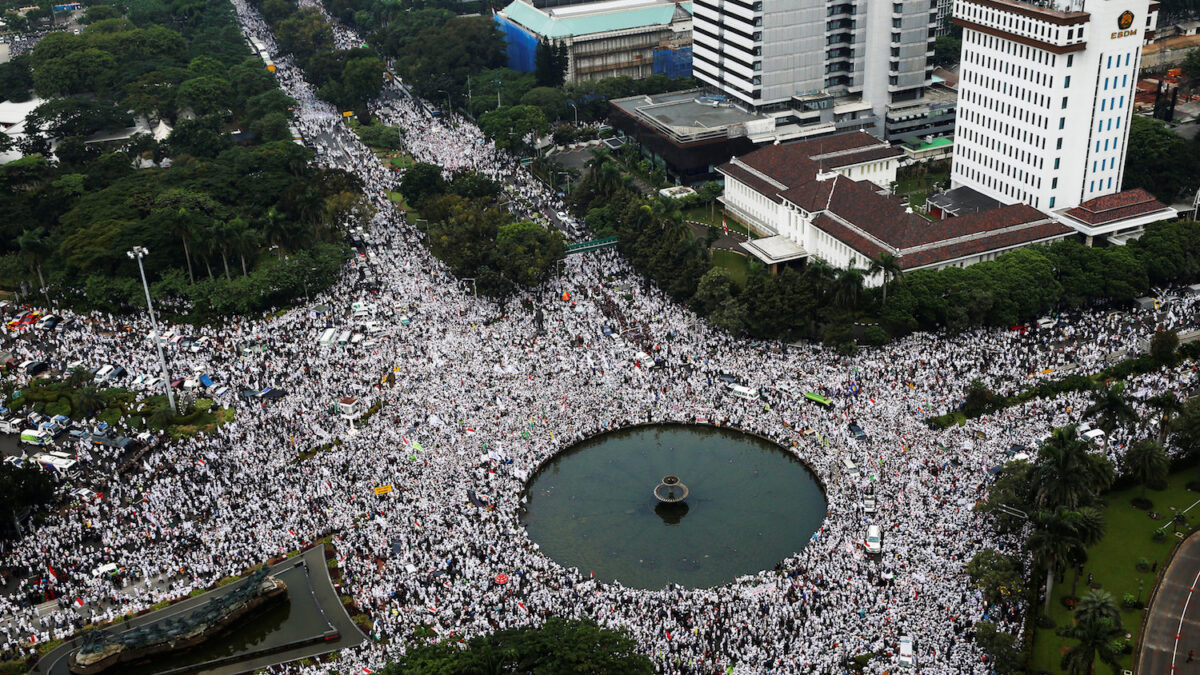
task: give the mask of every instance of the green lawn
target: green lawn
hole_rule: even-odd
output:
[[[731,215],[724,212],[720,205],[710,213],[710,206],[701,206],[682,211],[683,219],[704,223],[712,227],[722,228],[722,217],[726,218],[726,223],[729,229],[754,238],[758,237],[750,232],[746,226]]]
[[[1158,521],[1148,518],[1148,512],[1133,508],[1129,502],[1140,494],[1140,488],[1136,487],[1109,493],[1106,497],[1105,517],[1107,536],[1098,544],[1088,550],[1088,561],[1080,578],[1077,595],[1082,597],[1087,591],[1087,574],[1093,574],[1095,583],[1112,594],[1119,604],[1126,593],[1137,595],[1139,579],[1144,583],[1142,595],[1143,603],[1149,598],[1158,572],[1138,572],[1135,566],[1140,557],[1157,563],[1160,572],[1171,549],[1179,540],[1173,535],[1170,520],[1174,513],[1170,507],[1182,510],[1196,502],[1200,495],[1186,489],[1185,484],[1196,477],[1196,469],[1188,468],[1171,475],[1164,491],[1147,491],[1147,497],[1155,504],[1152,510],[1164,515]],[[1037,629],[1033,637],[1033,669],[1059,673],[1061,654],[1075,642],[1056,636],[1054,629]],[[1062,605],[1061,598],[1070,593],[1074,570],[1068,570],[1062,584],[1055,583],[1050,613],[1059,627],[1071,623],[1071,612]],[[1140,633],[1144,610],[1122,610],[1122,623],[1134,646]],[[1152,531],[1164,525],[1167,538],[1161,543],[1151,539]],[[1132,669],[1134,654],[1122,656],[1121,668]],[[1200,505],[1188,513],[1189,521],[1195,523],[1200,517]],[[1097,672],[1109,670],[1098,665]],[[1044,578],[1040,576],[1036,581],[1039,585]]]
[[[714,266],[723,268],[728,270],[735,283],[740,287],[745,287],[749,266],[749,262],[746,256],[731,251],[723,250],[714,250],[712,253],[712,262]]]

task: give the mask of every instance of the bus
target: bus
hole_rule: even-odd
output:
[[[826,396],[813,392],[808,392],[803,396],[807,399],[826,407],[830,406],[832,402],[830,398]]]

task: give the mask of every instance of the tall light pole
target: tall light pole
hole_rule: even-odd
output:
[[[568,105],[574,109],[574,124],[577,128],[579,124],[578,119],[578,108],[576,102],[568,102]]]
[[[143,283],[149,313],[152,326],[151,338],[156,346],[163,374],[164,386],[172,411],[179,412],[174,398],[168,369],[162,345],[160,341],[150,295],[142,261],[143,256],[148,255],[148,250],[140,246],[136,246],[131,250],[127,252],[128,257],[137,261],[141,278]]]

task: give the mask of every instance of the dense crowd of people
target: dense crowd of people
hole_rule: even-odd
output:
[[[536,625],[548,616],[589,617],[608,627],[627,629],[662,673],[836,673],[855,655],[874,652],[868,673],[892,668],[899,635],[913,635],[924,673],[989,673],[988,657],[973,643],[973,625],[984,618],[1017,633],[1020,616],[991,607],[965,575],[965,563],[983,547],[1018,553],[1018,540],[1001,536],[972,507],[985,496],[990,474],[1011,444],[1033,445],[1054,427],[1080,421],[1087,394],[1036,400],[942,431],[931,431],[924,418],[956,408],[974,378],[1006,394],[1070,366],[1092,373],[1113,351],[1132,349],[1159,328],[1195,328],[1195,300],[1163,292],[1169,313],[1078,311],[1051,328],[1021,331],[980,329],[962,335],[918,334],[848,358],[820,346],[749,342],[719,332],[651,287],[612,250],[567,258],[559,278],[499,305],[473,298],[422,245],[422,235],[386,197],[398,179],[343,123],[337,110],[320,100],[287,56],[275,55],[280,86],[299,103],[294,122],[320,163],[357,174],[376,208],[366,245],[334,287],[283,315],[201,328],[214,344],[197,352],[173,348],[169,356],[173,373],[205,372],[237,389],[272,386],[288,392],[278,401],[222,399],[237,415],[213,433],[161,444],[136,472],[103,484],[104,499],[51,518],[0,556],[14,583],[41,578],[62,601],[42,617],[19,591],[0,595],[0,638],[8,655],[23,656],[47,640],[68,636],[85,623],[112,619],[188,593],[331,534],[347,591],[386,641],[369,640],[340,654],[337,670],[375,669],[404,652],[416,627],[451,640],[513,626]],[[599,583],[542,555],[520,526],[521,490],[542,462],[581,439],[633,423],[700,421],[725,423],[773,439],[812,467],[827,489],[828,515],[811,543],[776,566],[714,588],[644,590]],[[373,113],[403,130],[406,149],[417,160],[481,172],[502,183],[516,208],[545,220],[562,204],[463,117],[435,115],[391,78]],[[138,316],[67,314],[62,332],[17,341],[18,356],[54,363],[121,363],[133,374],[157,372],[148,321]],[[317,344],[326,326],[350,327],[350,304],[363,303],[389,334],[340,347]],[[1135,394],[1195,388],[1197,373],[1188,365],[1131,378]],[[244,31],[276,50],[268,26],[244,0],[233,0]],[[345,395],[379,411],[356,429],[330,410]],[[768,401],[739,399],[723,384],[722,375],[779,392]],[[883,527],[883,554],[866,556],[861,543],[871,521]],[[1109,438],[1105,450],[1116,459],[1135,437],[1130,429]],[[833,408],[815,406],[801,392],[833,392]],[[121,584],[92,571],[109,562],[124,570]],[[878,499],[878,513],[866,514],[860,499],[869,486]],[[364,269],[380,280],[377,294],[357,284]],[[321,673],[323,666],[290,664],[287,672]],[[339,24],[338,45],[362,42]],[[858,476],[841,470],[843,458],[863,468]],[[850,421],[865,429],[867,440],[854,440]],[[623,328],[626,338],[607,336],[604,326]],[[488,504],[473,506],[468,489]]]

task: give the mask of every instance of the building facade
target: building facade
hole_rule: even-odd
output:
[[[891,253],[904,271],[964,267],[991,259],[1016,248],[1059,240],[1074,232],[1051,215],[1020,203],[962,216],[931,221],[917,214],[881,187],[894,181],[897,162],[903,151],[861,133],[839,135],[797,143],[767,146],[722,165],[718,171],[725,176],[725,190],[721,200],[727,209],[766,237],[745,243],[742,248],[766,264],[816,258],[836,267],[865,269],[883,252]],[[884,279],[877,273],[864,279],[868,286],[878,286]]]
[[[1007,204],[1024,203],[1043,210],[1062,210],[1120,191],[1143,41],[1153,36],[1159,5],[1151,0],[1050,0],[1036,4],[1011,0],[955,0],[953,22],[964,29],[951,186],[965,186]]]
[[[666,0],[606,0],[599,2],[551,2],[515,0],[493,16],[505,36],[510,68],[524,72],[535,71],[536,51],[539,43],[565,47],[567,54],[566,82],[573,82],[622,76],[640,79],[657,73],[675,77],[691,75],[692,26],[691,3],[677,3]]]
[[[781,126],[791,123],[823,133],[856,128],[883,134],[882,121],[891,105],[921,99],[930,83],[931,42],[936,31],[937,0],[902,0],[895,2],[861,2],[850,0],[694,0],[693,71],[697,79],[750,109],[779,115]]]

